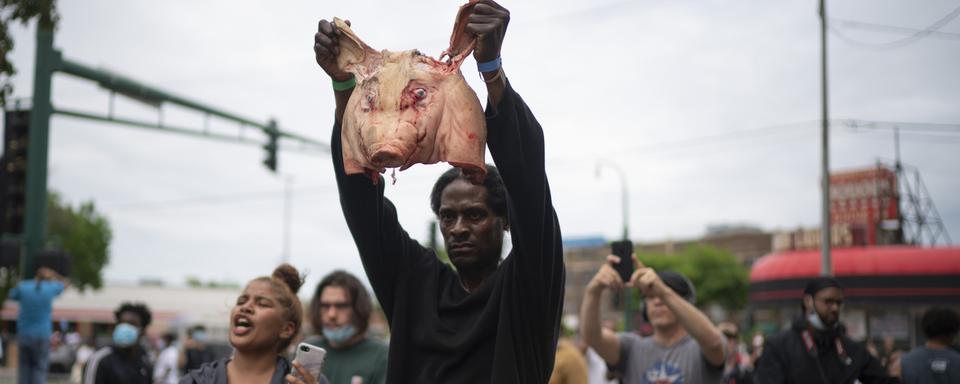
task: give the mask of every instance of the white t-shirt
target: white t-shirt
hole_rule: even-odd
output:
[[[588,384],[612,384],[616,381],[606,379],[607,369],[607,365],[603,359],[591,348],[587,348],[586,354],[586,358],[588,370]]]
[[[178,362],[179,350],[176,345],[171,345],[162,350],[158,357],[153,374],[154,382],[158,384],[177,384],[180,376],[178,370]]]

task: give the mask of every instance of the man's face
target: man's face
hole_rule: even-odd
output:
[[[648,297],[644,299],[645,301],[646,309],[649,322],[655,328],[653,329],[668,327],[678,324],[676,316],[663,302],[659,297]]]
[[[116,323],[126,323],[131,325],[137,328],[141,336],[143,333],[143,329],[142,322],[140,317],[137,313],[128,311],[120,313],[119,321]]]
[[[457,179],[446,186],[441,195],[438,217],[441,231],[450,261],[460,270],[474,270],[495,267],[500,257],[505,226],[505,218],[495,215],[487,203],[487,189],[481,185],[474,185],[462,179]]]
[[[323,327],[329,329],[334,329],[342,327],[348,324],[352,324],[354,313],[351,303],[351,299],[347,290],[342,287],[336,286],[326,286],[321,293],[319,309]]]
[[[839,320],[839,315],[844,299],[843,291],[835,287],[830,287],[821,290],[811,297],[808,295],[805,299],[808,309],[812,303],[814,309],[826,326],[833,327]]]

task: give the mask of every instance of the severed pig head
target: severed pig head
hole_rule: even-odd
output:
[[[341,32],[338,65],[343,69],[354,74],[357,82],[344,113],[341,136],[345,174],[365,173],[376,183],[386,168],[400,167],[401,171],[417,163],[430,164],[443,161],[460,168],[474,181],[482,180],[486,172],[484,164],[486,137],[486,127],[482,107],[475,92],[467,85],[459,69],[464,58],[472,52],[476,40],[462,32],[466,21],[465,11],[473,2],[461,8],[451,41],[451,47],[442,55],[449,56],[449,61],[440,61],[413,50],[395,52],[386,50],[379,52],[362,42],[342,20],[335,18],[334,22]]]

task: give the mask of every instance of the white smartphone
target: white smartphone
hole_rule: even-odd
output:
[[[322,348],[306,343],[301,343],[297,346],[294,361],[299,362],[301,366],[309,372],[315,379],[319,379],[325,357],[326,351]],[[294,368],[292,373],[296,376],[300,376],[297,370]]]

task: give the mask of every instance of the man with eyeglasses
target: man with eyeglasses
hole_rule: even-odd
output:
[[[851,340],[839,318],[845,295],[838,280],[826,276],[809,280],[805,287],[801,304],[802,315],[794,320],[792,326],[767,340],[754,372],[754,384],[800,384],[817,383],[842,384],[858,382],[865,384],[887,384],[900,383],[897,379],[888,376],[877,359],[871,356],[864,346]]]
[[[323,373],[333,384],[377,384],[385,382],[387,361],[388,345],[367,335],[370,317],[373,308],[370,297],[362,283],[353,274],[337,270],[324,277],[318,285],[311,303],[309,316],[314,329],[319,335],[305,342],[324,348],[327,352],[324,365]]]

